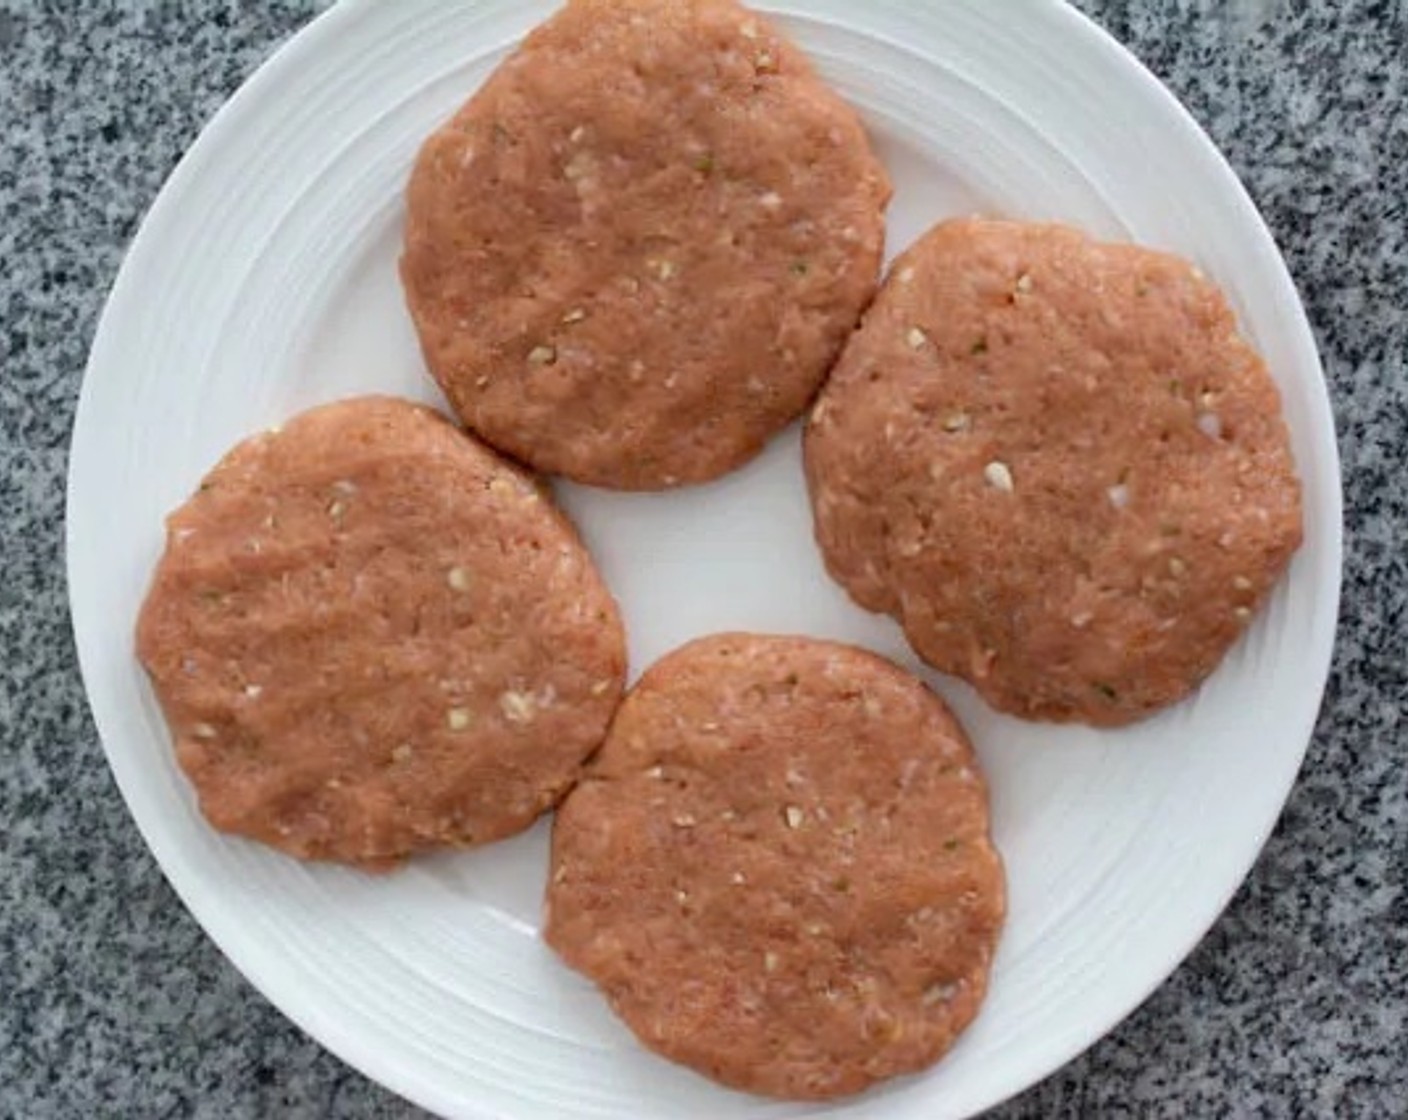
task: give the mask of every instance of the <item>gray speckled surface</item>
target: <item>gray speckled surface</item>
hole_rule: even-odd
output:
[[[410,1117],[415,1111],[331,1058],[249,988],[183,911],[145,849],[107,773],[77,678],[66,612],[61,545],[65,449],[84,356],[124,246],[175,160],[221,101],[317,4],[197,0],[181,3],[0,2],[0,643],[6,651],[0,694],[0,1116]],[[1408,542],[1408,3],[1385,0],[1080,0],[1173,87],[1227,153],[1265,212],[1304,294],[1332,385],[1346,481],[1347,566],[1340,638],[1326,702],[1300,783],[1259,864],[1222,919],[1184,966],[1116,1031],[1065,1069],[996,1113],[1004,1118],[1210,1115],[1385,1117],[1408,1115]]]

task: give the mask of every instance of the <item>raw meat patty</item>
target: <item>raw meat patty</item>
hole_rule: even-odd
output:
[[[829,570],[862,606],[897,617],[917,652],[936,668],[967,678],[993,706],[1025,717],[1116,725],[1137,719],[1185,696],[1215,668],[1282,573],[1302,538],[1300,493],[1277,391],[1261,359],[1242,338],[1222,294],[1185,260],[1129,244],[1100,244],[1061,227],[968,219],[939,225],[899,259],[816,404],[804,441],[816,533]]]
[[[535,31],[451,120],[424,143],[410,182],[402,277],[427,364],[461,418],[490,443],[540,469],[613,489],[652,490],[713,478],[741,464],[807,406],[874,290],[883,245],[883,211],[891,189],[854,112],[815,76],[805,57],[764,19],[728,0],[573,0]]]
[[[385,867],[420,848],[482,844],[521,830],[560,798],[603,737],[624,685],[624,638],[616,607],[571,525],[530,478],[423,406],[372,396],[319,407],[233,448],[168,522],[168,543],[140,616],[136,644],[171,728],[177,756],[212,824],[302,857]]]
[[[570,964],[593,979],[644,1045],[729,1085],[779,1097],[819,1099],[857,1091],[878,1080],[925,1067],[938,1059],[978,1012],[1004,914],[1004,876],[990,839],[986,788],[968,740],[944,704],[917,679],[874,655],[844,645],[808,639],[726,634],[690,643],[653,666],[625,699],[604,747],[555,819],[546,939]]]

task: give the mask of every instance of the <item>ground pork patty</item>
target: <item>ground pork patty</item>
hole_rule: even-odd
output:
[[[829,570],[862,606],[896,616],[919,654],[939,669],[967,678],[993,706],[1025,717],[1116,725],[1139,718],[1186,695],[1215,668],[1287,565],[1301,538],[1300,492],[1277,392],[1261,360],[1241,337],[1221,293],[1185,260],[1134,246],[1098,243],[1057,226],[970,220],[940,224],[899,259],[813,410],[804,445],[817,537]]]
[[[624,701],[603,749],[555,817],[545,937],[570,965],[591,977],[646,1046],[734,1087],[780,1097],[816,1099],[840,1095],[935,1062],[978,1012],[1005,910],[1004,871],[989,838],[987,793],[973,750],[944,703],[915,678],[887,661],[852,647],[812,639],[726,634],[693,642],[653,665]]]
[[[804,56],[764,19],[727,0],[573,0],[536,30],[452,119],[425,142],[410,180],[402,278],[427,364],[461,418],[492,444],[540,469],[615,489],[656,489],[705,480],[737,467],[805,408],[874,291],[883,243],[883,211],[891,189],[854,112],[816,77]]]
[[[167,545],[137,624],[137,646],[172,731],[177,756],[212,824],[303,857],[383,866],[420,848],[481,844],[520,831],[560,798],[603,737],[624,685],[624,639],[617,609],[574,530],[532,479],[427,408],[372,396],[319,407],[233,448],[168,522]]]

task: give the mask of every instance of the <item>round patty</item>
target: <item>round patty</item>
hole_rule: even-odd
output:
[[[727,0],[573,0],[525,41],[447,125],[425,142],[410,180],[402,278],[427,363],[458,414],[490,443],[540,469],[611,488],[650,490],[710,479],[739,465],[806,407],[875,288],[883,241],[883,211],[891,189],[853,111],[817,79],[803,55],[760,17]]]
[[[729,1085],[779,1097],[815,1099],[842,1095],[938,1060],[977,1013],[1005,912],[1001,861],[990,843],[986,789],[970,744],[944,704],[917,679],[874,655],[844,645],[808,639],[726,634],[690,643],[653,666],[624,700],[603,750],[555,817],[546,939],[567,962],[593,979],[644,1045]]]
[[[1220,292],[1183,259],[1130,245],[1097,243],[1061,227],[972,220],[940,224],[898,260],[816,405],[805,436],[805,456],[818,540],[830,571],[862,606],[897,617],[917,652],[936,668],[967,678],[991,705],[1023,717],[1113,725],[1131,721],[1183,697],[1215,668],[1287,565],[1301,538],[1300,492],[1276,390],[1262,362],[1237,332],[1233,316]]]
[[[571,525],[531,479],[424,407],[373,396],[320,407],[233,448],[168,522],[167,547],[140,615],[136,643],[173,735],[177,755],[211,823],[302,857],[386,866],[419,848],[476,845],[520,831],[559,799],[603,737],[624,685],[624,639],[617,609]]]

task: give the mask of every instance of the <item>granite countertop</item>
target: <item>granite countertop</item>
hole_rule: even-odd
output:
[[[418,1113],[328,1055],[253,991],[189,918],[146,851],[109,775],[82,694],[67,617],[62,554],[65,453],[87,347],[125,246],[168,171],[208,117],[272,49],[320,6],[309,0],[126,5],[0,0],[0,642],[8,655],[0,680],[0,1117],[193,1116],[403,1117]],[[1185,965],[1116,1031],[1052,1078],[993,1113],[1002,1117],[1206,1116],[1408,1116],[1408,486],[1408,8],[1401,0],[1079,0],[1174,89],[1227,153],[1262,208],[1303,291],[1331,384],[1344,467],[1347,531],[1344,601],[1333,673],[1307,762],[1287,809],[1249,881]]]

